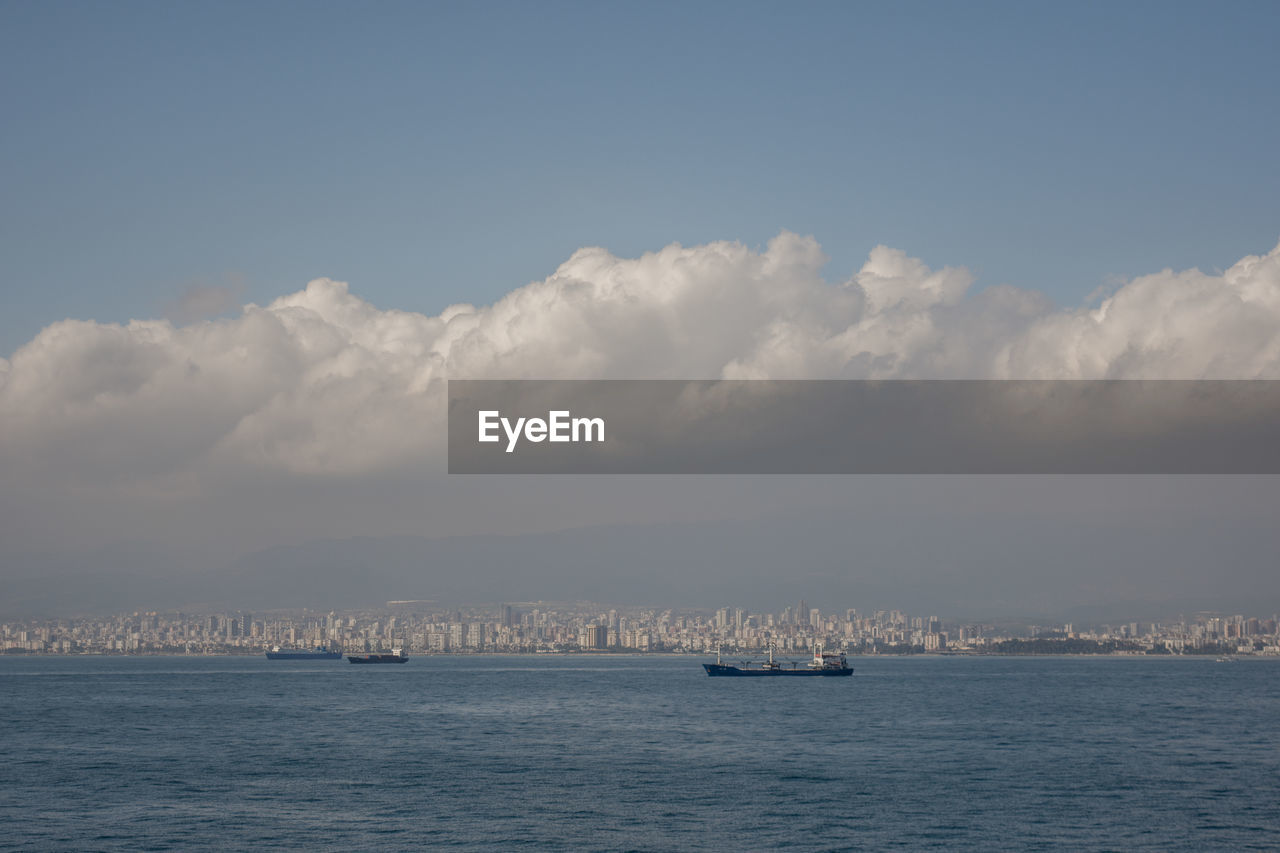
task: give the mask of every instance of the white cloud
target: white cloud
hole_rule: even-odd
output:
[[[1129,281],[1095,309],[1056,310],[1035,291],[1000,287],[970,293],[971,275],[961,268],[933,269],[897,250],[877,246],[862,269],[842,284],[829,284],[819,275],[826,258],[814,240],[783,232],[761,252],[736,243],[668,247],[635,259],[618,258],[601,249],[580,249],[546,280],[517,289],[492,306],[455,305],[434,316],[376,308],[350,293],[346,284],[322,279],[265,307],[250,305],[234,318],[180,325],[161,319],[114,325],[69,320],[51,325],[0,365],[0,454],[10,466],[85,481],[147,478],[243,466],[312,474],[353,474],[405,466],[437,464],[443,429],[444,378],[1280,378],[1280,249],[1243,259],[1221,275],[1167,271]]]

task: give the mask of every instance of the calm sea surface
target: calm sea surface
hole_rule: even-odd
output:
[[[269,662],[262,658],[0,658],[0,848],[122,850],[179,848],[709,850],[795,849],[1156,850],[1280,850],[1280,661],[1082,658],[855,658],[849,679],[711,679],[692,657],[416,657],[404,666],[357,667],[341,662]]]

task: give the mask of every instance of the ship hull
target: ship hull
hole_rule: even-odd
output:
[[[850,667],[837,668],[771,669],[745,669],[729,665],[715,664],[703,664],[709,676],[737,677],[834,677],[851,676],[854,670]]]
[[[402,664],[407,662],[408,656],[390,655],[375,655],[349,655],[347,659],[351,664],[389,664],[398,663]]]

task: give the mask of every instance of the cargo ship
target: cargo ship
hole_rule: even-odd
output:
[[[342,656],[342,651],[330,651],[327,647],[321,646],[311,649],[283,649],[279,646],[275,646],[272,650],[266,652],[266,657],[270,660],[339,660]]]
[[[844,653],[824,653],[822,644],[818,643],[814,647],[813,659],[802,667],[796,662],[790,662],[790,667],[774,660],[772,644],[769,648],[768,659],[756,666],[744,661],[740,667],[723,663],[720,650],[717,650],[717,661],[713,664],[703,664],[708,676],[749,677],[772,676],[820,676],[835,677],[852,675],[853,669],[849,667]]]
[[[408,655],[403,653],[402,648],[395,648],[389,653],[376,653],[364,655],[348,655],[347,658],[350,663],[355,664],[371,664],[406,663],[408,659]]]

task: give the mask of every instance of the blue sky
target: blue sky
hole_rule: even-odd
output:
[[[0,354],[9,354],[48,323],[68,316],[111,321],[157,315],[192,285],[235,285],[243,299],[264,302],[322,275],[343,280],[376,305],[434,313],[454,301],[484,303],[551,271],[581,245],[602,245],[621,255],[724,238],[760,245],[783,228],[816,236],[831,259],[826,277],[842,281],[877,243],[901,248],[933,265],[967,265],[982,286],[1007,283],[1044,290],[1063,305],[1076,305],[1107,281],[1170,267],[1214,269],[1273,247],[1280,236],[1280,50],[1280,3],[696,3],[1,3],[0,14]]]

